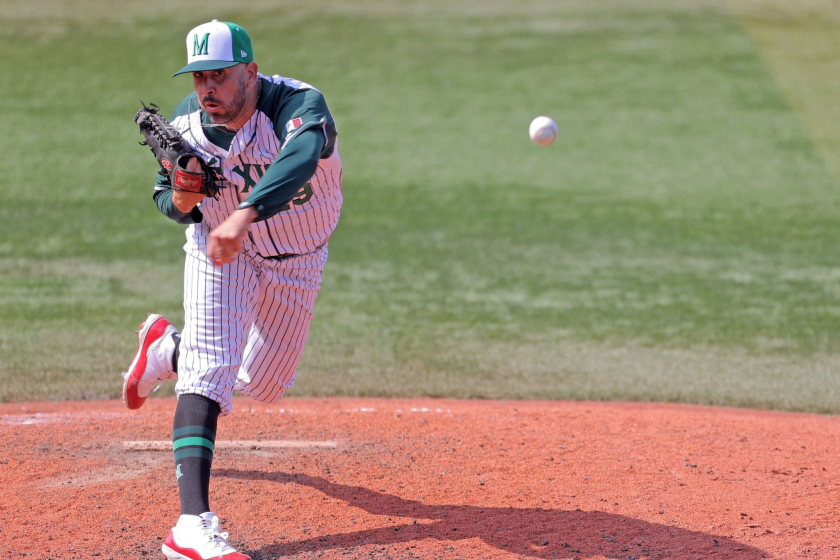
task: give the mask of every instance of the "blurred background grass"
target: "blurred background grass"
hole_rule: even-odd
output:
[[[155,168],[131,120],[140,100],[157,102],[168,113],[191,88],[190,79],[168,77],[184,63],[183,38],[192,25],[215,18],[238,22],[250,31],[261,70],[307,81],[323,91],[339,124],[346,201],[341,222],[335,233],[308,345],[292,395],[347,395],[652,400],[827,412],[840,412],[838,217],[840,42],[838,8],[826,0],[789,5],[775,0],[689,1],[366,1],[250,2],[241,8],[219,1],[125,3],[38,0],[3,6],[0,88],[7,133],[0,137],[2,204],[0,208],[0,400],[116,398],[137,343],[132,333],[148,311],[181,321],[183,229],[159,215],[150,197]],[[541,113],[556,118],[562,134],[551,147],[538,147],[527,138],[528,122]]]

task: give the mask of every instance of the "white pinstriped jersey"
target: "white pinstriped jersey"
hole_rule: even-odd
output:
[[[330,156],[320,161],[313,177],[280,212],[263,221],[256,222],[250,226],[248,239],[258,254],[267,257],[288,254],[305,254],[325,245],[337,225],[343,200],[341,188],[342,168],[336,139],[330,137],[327,127],[334,127],[334,122],[319,92],[308,84],[278,75],[267,77],[259,74],[264,81],[259,104],[253,116],[235,135],[228,149],[212,143],[204,133],[199,105],[194,93],[187,97],[181,105],[185,110],[174,116],[171,123],[216,172],[220,192],[216,199],[206,197],[200,205],[204,224],[212,229],[222,223],[247,197],[250,191],[277,157],[286,144],[304,130],[319,127],[324,131],[325,142],[336,141]],[[272,106],[270,100],[290,97],[283,94],[272,97],[265,95],[266,83],[275,91],[317,93],[318,109],[300,107],[287,110]],[[189,227],[188,235],[199,235],[208,228]],[[275,121],[280,113],[298,126]],[[159,182],[155,190],[170,188]],[[277,130],[282,130],[286,133],[278,136]]]

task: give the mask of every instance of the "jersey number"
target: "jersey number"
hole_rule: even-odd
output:
[[[280,208],[277,212],[283,212],[289,210],[292,204],[296,206],[299,206],[304,204],[311,199],[313,192],[312,187],[310,182],[307,182],[296,194],[291,201]]]

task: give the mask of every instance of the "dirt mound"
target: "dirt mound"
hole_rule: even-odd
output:
[[[216,452],[210,498],[235,546],[255,558],[465,559],[492,558],[579,559],[840,558],[840,462],[840,420],[836,417],[655,404],[351,399],[290,399],[272,407],[236,399],[234,415],[221,419]],[[171,451],[127,450],[125,442],[169,440],[175,404],[173,399],[152,399],[138,412],[127,412],[119,402],[0,404],[0,558],[160,558],[160,544],[178,515],[178,496]],[[255,442],[309,442],[305,445],[251,445]]]

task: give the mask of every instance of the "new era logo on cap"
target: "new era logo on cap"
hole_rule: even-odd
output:
[[[190,72],[219,69],[253,61],[253,51],[250,38],[243,28],[234,23],[215,20],[198,26],[188,33],[186,41],[188,64],[174,75]]]

